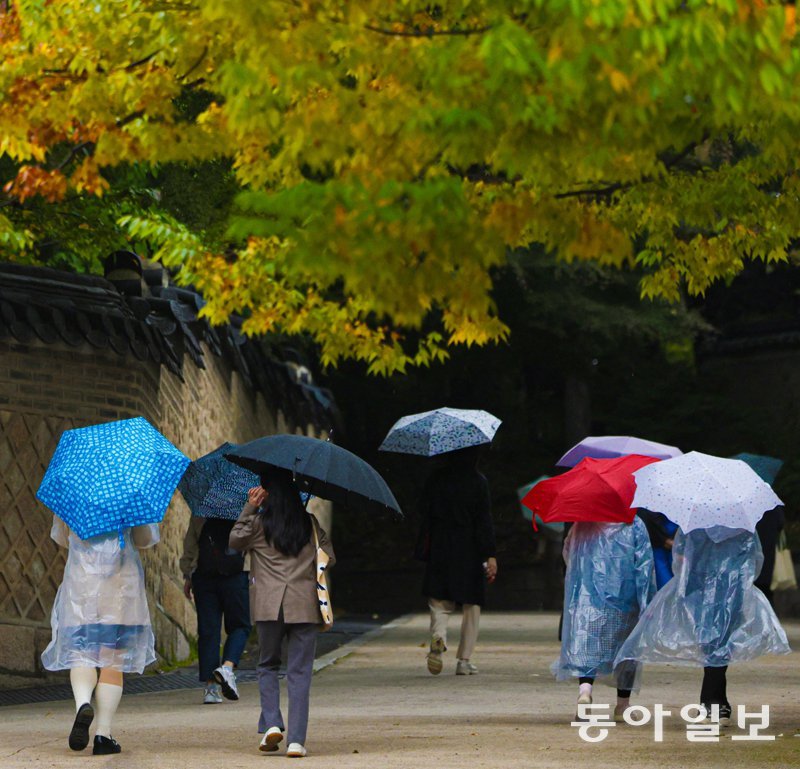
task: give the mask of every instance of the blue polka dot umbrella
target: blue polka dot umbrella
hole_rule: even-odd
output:
[[[176,448],[143,417],[66,430],[61,437],[37,493],[37,498],[51,509],[82,539],[111,532],[119,532],[128,527],[161,522],[177,485],[190,462],[189,458]]]
[[[491,443],[497,430],[501,424],[501,420],[486,411],[475,410],[444,408],[403,417],[396,422],[385,438],[378,450],[418,455],[430,457],[474,446]]]
[[[752,532],[764,513],[783,503],[766,482],[744,461],[722,458],[697,452],[690,452],[681,456],[648,465],[635,472],[636,490],[632,506],[662,513],[679,526],[684,533],[697,529],[745,529]]]

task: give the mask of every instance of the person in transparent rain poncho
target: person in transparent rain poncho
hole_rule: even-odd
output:
[[[754,584],[764,560],[757,534],[741,529],[715,527],[707,530],[698,529],[685,534],[679,529],[674,539],[673,552],[674,578],[660,590],[617,655],[618,664],[628,664],[633,661],[703,666],[704,674],[699,701],[711,715],[713,705],[719,706],[720,725],[730,725],[731,708],[726,691],[726,672],[729,664],[751,660],[765,653],[785,654],[790,652],[786,635],[766,597]]]
[[[56,543],[69,549],[62,582],[56,596],[51,616],[52,640],[42,654],[43,666],[51,671],[68,669],[77,711],[69,739],[69,747],[74,750],[83,750],[89,743],[89,728],[94,718],[93,693],[97,710],[97,724],[93,747],[94,755],[121,753],[121,748],[111,735],[111,724],[122,695],[123,673],[142,673],[146,665],[155,661],[154,642],[145,589],[143,568],[138,550],[154,546],[159,540],[158,525],[143,525],[82,540],[55,516],[50,536]]]
[[[578,522],[572,526],[564,545],[566,567],[561,654],[551,669],[558,680],[579,679],[578,706],[592,704],[592,688],[596,677],[604,676],[617,687],[617,701],[614,713],[615,721],[621,720],[632,691],[638,691],[640,679],[640,666],[634,661],[615,667],[614,661],[619,649],[655,592],[652,548],[645,524],[637,517],[632,524],[614,523]]]

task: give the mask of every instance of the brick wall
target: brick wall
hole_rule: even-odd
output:
[[[206,370],[186,362],[183,381],[161,367],[87,347],[74,349],[50,345],[0,342],[0,669],[5,685],[29,682],[31,676],[43,676],[39,656],[50,639],[50,609],[64,569],[65,555],[49,538],[52,514],[35,499],[35,492],[63,430],[114,419],[143,415],[191,459],[210,451],[224,441],[242,442],[275,432],[315,433],[308,426],[290,424],[276,404],[267,404],[262,395],[253,393],[223,360],[206,353]],[[162,543],[142,555],[158,651],[168,659],[181,660],[189,655],[188,638],[196,634],[194,606],[184,598],[178,563],[189,512],[179,494],[174,497],[161,528]],[[315,499],[315,509],[329,529],[330,505]]]

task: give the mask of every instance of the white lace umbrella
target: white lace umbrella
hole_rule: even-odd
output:
[[[719,526],[731,529],[745,529],[752,532],[764,513],[783,503],[768,484],[763,481],[751,467],[741,460],[727,459],[696,452],[690,452],[681,456],[648,465],[634,472],[637,487],[632,506],[662,513],[677,524],[686,533],[696,529],[711,529]]]
[[[388,433],[378,450],[384,451],[420,455],[429,457],[473,446],[490,443],[502,421],[485,411],[456,409],[443,407],[432,411],[406,416],[398,420]]]

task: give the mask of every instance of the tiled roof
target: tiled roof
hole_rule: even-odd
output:
[[[701,340],[700,349],[707,355],[720,355],[761,350],[790,348],[800,346],[800,320],[790,319],[774,319],[776,320],[744,321],[734,324],[730,324],[713,334],[705,335]]]
[[[0,263],[0,339],[11,337],[23,344],[37,339],[46,344],[62,343],[75,347],[87,344],[99,350],[110,350],[122,357],[131,356],[141,361],[152,361],[165,367],[182,379],[186,356],[198,367],[205,368],[204,342],[211,354],[224,358],[252,389],[264,393],[268,400],[299,422],[310,423],[321,428],[330,428],[335,417],[335,403],[329,391],[314,384],[307,369],[289,360],[262,340],[247,337],[240,332],[241,319],[234,317],[228,325],[213,327],[198,315],[205,301],[194,291],[163,284],[162,269],[144,271],[150,294],[146,296],[125,296],[110,282],[103,278],[11,263]]]

